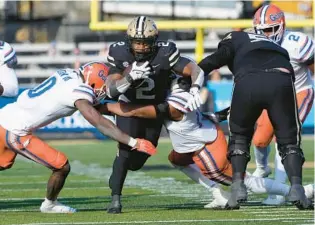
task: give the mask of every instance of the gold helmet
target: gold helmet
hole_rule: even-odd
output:
[[[134,55],[136,59],[136,61],[143,61],[147,60],[153,56],[156,50],[157,45],[156,44],[158,36],[158,30],[156,25],[154,21],[148,17],[144,16],[140,16],[133,19],[128,26],[127,33],[127,38],[130,50]]]

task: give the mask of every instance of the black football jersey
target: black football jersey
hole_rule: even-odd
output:
[[[150,64],[154,72],[147,78],[144,81],[141,85],[135,88],[130,87],[123,95],[132,103],[145,104],[155,104],[160,103],[164,101],[168,93],[170,85],[172,73],[172,68],[176,63],[180,57],[180,54],[174,42],[163,42],[161,41],[157,43],[157,48],[155,56],[150,60]],[[125,42],[118,42],[111,45],[109,49],[109,53],[107,59],[110,64],[115,66],[111,68],[110,74],[113,73],[118,72],[122,73],[122,71],[132,64],[135,60],[134,56],[129,50]]]
[[[218,49],[214,54],[208,56],[199,63],[199,65],[206,73],[210,72],[214,69],[217,69],[224,65],[228,66],[230,70],[236,78],[240,77],[247,73],[260,70],[276,68],[286,68],[291,71],[293,71],[292,67],[289,61],[289,56],[287,51],[279,45],[266,37],[266,36],[253,33],[249,33],[240,31],[234,31],[226,34],[223,39],[219,42]]]

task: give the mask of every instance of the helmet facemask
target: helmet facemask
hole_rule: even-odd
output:
[[[256,25],[256,27],[255,27],[258,34],[262,34],[266,36],[271,40],[279,44],[282,40],[284,33],[284,27],[282,23],[281,24],[277,24],[265,26]]]
[[[156,50],[156,37],[142,38],[136,38],[128,37],[128,42],[130,50],[133,54],[136,59],[136,61],[144,61],[148,60],[155,54]]]

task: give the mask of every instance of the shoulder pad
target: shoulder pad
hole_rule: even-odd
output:
[[[189,109],[187,108],[185,108],[185,106],[187,103],[190,96],[191,95],[187,92],[178,92],[180,93],[176,93],[170,94],[167,98],[167,102],[172,106],[178,110],[184,113],[188,113],[189,111]]]
[[[305,34],[301,32],[287,32],[281,45],[284,48],[289,52],[290,58],[292,58],[300,62],[304,62],[308,60],[313,57],[314,53],[314,43],[312,39]]]
[[[175,43],[170,41],[162,42],[164,41],[159,41],[158,43],[157,41],[158,50],[162,57],[164,57],[168,58],[169,63],[170,67],[171,67],[176,64],[180,56],[180,53]]]
[[[117,42],[110,45],[108,54],[107,59],[108,63],[109,63],[113,66],[120,67],[121,62],[124,61],[127,46],[125,42],[121,41],[123,42]]]

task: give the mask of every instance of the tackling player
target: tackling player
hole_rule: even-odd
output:
[[[17,59],[15,51],[7,42],[1,41],[0,42],[0,96],[10,97],[14,97],[17,96],[18,92],[18,80],[16,75],[14,69],[17,64]]]
[[[299,118],[302,124],[304,122],[313,105],[314,97],[313,82],[311,77],[314,72],[314,44],[312,38],[301,32],[287,31],[285,25],[285,16],[283,11],[274,5],[265,5],[259,8],[255,14],[253,22],[256,31],[265,35],[280,45],[288,51],[291,63],[295,73],[295,81],[294,83],[298,108]],[[265,109],[257,121],[257,127],[253,137],[253,141],[255,148],[256,163],[257,168],[253,175],[261,177],[266,177],[271,173],[271,169],[268,166],[268,157],[270,150],[270,146],[269,145],[274,135],[274,130]],[[286,179],[286,175],[276,144],[275,165],[275,179],[285,184]],[[269,205],[278,205],[284,203],[285,199],[281,196],[270,196],[262,203]]]
[[[113,67],[107,80],[107,92],[109,97],[116,98],[122,102],[130,102],[136,104],[158,104],[164,102],[169,90],[171,80],[170,77],[173,71],[183,76],[187,76],[191,77],[193,85],[190,89],[190,98],[185,107],[193,110],[199,107],[201,103],[199,92],[204,80],[204,73],[196,63],[189,59],[181,56],[174,42],[162,41],[158,41],[158,30],[154,20],[144,16],[139,16],[131,21],[127,29],[126,41],[112,44],[109,49],[108,61]],[[109,185],[112,191],[112,201],[107,209],[108,213],[120,213],[122,208],[120,199],[123,186],[128,170],[135,171],[141,169],[149,156],[138,152],[131,151],[129,146],[119,143],[119,151],[113,164],[113,171],[109,181]],[[152,120],[141,118],[125,118],[117,115],[116,119],[118,128],[132,136],[142,137],[150,141],[157,146],[163,121],[158,119]],[[125,76],[122,75],[124,70],[131,65],[131,70],[129,74]]]
[[[156,150],[152,143],[143,139],[135,139],[119,130],[111,121],[103,117],[93,106],[99,103],[99,100],[105,97],[105,81],[107,77],[109,69],[109,65],[93,62],[82,66],[79,71],[71,69],[65,69],[59,70],[36,87],[35,88],[26,90],[20,94],[16,102],[7,105],[0,110],[0,170],[9,169],[14,163],[16,155],[19,154],[44,166],[52,170],[52,174],[48,180],[46,197],[39,210],[44,213],[71,213],[77,210],[62,204],[57,201],[57,197],[65,182],[66,178],[70,171],[70,165],[65,154],[51,147],[39,138],[32,134],[32,132],[60,118],[71,115],[78,109],[85,119],[98,129],[101,133],[129,146],[134,150],[140,151],[144,154],[154,154]]]
[[[227,154],[227,143],[223,132],[219,125],[211,121],[215,119],[219,122],[227,118],[227,110],[217,113],[215,118],[211,117],[210,120],[202,120],[203,115],[198,110],[193,112],[186,109],[184,107],[190,97],[189,91],[190,83],[188,79],[180,77],[175,79],[172,83],[171,90],[171,94],[167,97],[166,102],[156,105],[140,106],[122,103],[108,104],[101,109],[102,114],[108,111],[121,116],[133,116],[152,119],[163,118],[166,129],[169,133],[173,148],[169,155],[169,159],[172,164],[193,180],[209,189],[213,193],[214,201],[205,206],[205,208],[224,208],[228,200],[228,194],[220,189],[216,182],[225,185],[231,185],[232,176],[232,167],[226,156]],[[246,174],[245,181],[246,187],[253,192],[258,193],[277,193],[284,196],[288,195],[290,187],[289,186],[270,179],[259,178]],[[305,185],[306,196],[311,198],[314,192],[312,185]]]

